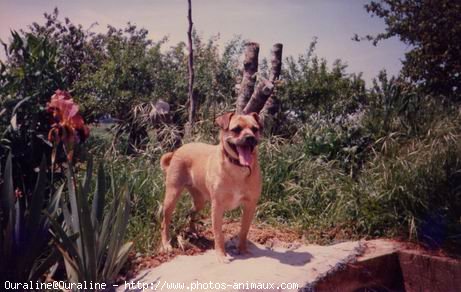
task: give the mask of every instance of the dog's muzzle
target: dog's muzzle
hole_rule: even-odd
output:
[[[255,136],[251,135],[247,135],[242,138],[243,142],[240,144],[243,146],[249,146],[254,148],[258,143],[258,142]]]
[[[258,142],[258,141],[255,136],[251,135],[252,134],[248,134],[246,135],[245,135],[241,138],[235,141],[235,143],[229,143],[233,151],[237,154],[240,165],[245,166],[249,166],[252,164],[253,158],[253,151],[256,146],[257,146]]]

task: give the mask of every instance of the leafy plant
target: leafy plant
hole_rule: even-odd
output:
[[[98,170],[96,186],[91,209],[88,200],[91,191],[92,171],[92,160],[90,159],[87,165],[86,175],[82,185],[77,180],[71,168],[66,171],[67,180],[68,200],[61,200],[62,215],[64,220],[61,225],[56,217],[52,219],[54,241],[64,260],[68,280],[74,283],[86,281],[112,283],[127,259],[130,250],[132,246],[132,242],[123,243],[130,213],[130,195],[127,186],[118,191],[112,183],[113,200],[105,216],[104,211],[107,193],[106,179],[104,168],[101,162]]]
[[[51,237],[48,231],[51,224],[47,216],[41,213],[44,209],[50,214],[56,214],[63,189],[61,186],[51,197],[46,194],[50,189],[47,172],[45,157],[42,161],[33,193],[29,195],[24,193],[18,188],[14,190],[13,179],[13,172],[12,153],[7,156],[2,182],[0,181],[1,188],[0,193],[1,204],[0,213],[0,260],[0,282],[7,280],[17,282],[38,281],[43,274],[58,260],[59,254],[50,245]]]
[[[461,65],[461,22],[458,17],[461,12],[461,5],[459,1],[443,0],[436,1],[424,0],[377,0],[365,5],[366,10],[372,15],[382,18],[386,24],[386,31],[373,36],[369,35],[361,39],[371,40],[375,45],[379,42],[396,36],[411,48],[405,55],[403,62],[402,75],[410,79],[414,84],[418,85],[428,94],[436,96],[442,95],[458,102],[461,100],[461,75],[459,69]],[[361,40],[356,34],[355,40]]]
[[[51,44],[47,38],[27,34],[23,36],[16,32],[12,32],[13,39],[11,44],[5,47],[7,51],[7,63],[2,65],[0,77],[0,106],[2,110],[0,117],[0,140],[0,162],[3,166],[10,150],[14,158],[13,180],[16,186],[20,186],[24,193],[31,194],[38,174],[33,170],[39,167],[42,156],[46,156],[46,161],[50,161],[51,146],[46,137],[50,127],[48,114],[45,110],[46,103],[55,89],[63,84],[61,74],[57,62],[57,48]]]

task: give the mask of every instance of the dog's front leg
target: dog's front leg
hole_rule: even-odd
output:
[[[251,200],[247,200],[249,201],[243,201],[242,204],[242,208],[241,227],[239,237],[239,242],[238,249],[240,254],[244,254],[248,253],[247,241],[247,237],[251,223],[255,213],[256,207],[256,202]]]
[[[213,232],[215,244],[215,251],[217,255],[218,262],[226,263],[230,261],[227,259],[224,244],[224,237],[222,229],[223,221],[224,209],[222,205],[217,202],[217,200],[212,200],[211,205],[212,203],[212,222]]]

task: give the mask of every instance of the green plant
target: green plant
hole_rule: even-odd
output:
[[[443,0],[436,1],[424,0],[377,0],[365,5],[367,12],[383,19],[386,25],[385,31],[374,36],[367,35],[364,39],[372,41],[375,45],[379,42],[396,36],[409,47],[404,59],[401,74],[416,85],[423,89],[426,93],[435,97],[444,96],[459,102],[461,98],[461,76],[459,69],[461,65],[461,22],[458,17],[461,12],[461,5],[459,1]],[[359,40],[357,34],[354,39]]]
[[[50,161],[51,151],[51,146],[46,138],[50,127],[48,114],[45,109],[46,103],[57,87],[63,85],[62,77],[57,61],[57,48],[45,37],[40,37],[29,34],[21,35],[12,31],[12,42],[9,46],[5,45],[7,50],[8,62],[2,65],[0,77],[0,106],[2,110],[0,117],[0,162],[3,166],[10,150],[14,158],[13,178],[15,185],[20,187],[24,193],[31,194],[38,174],[33,170],[38,168],[43,155]]]
[[[107,165],[110,169],[114,180],[123,184],[127,183],[132,186],[132,198],[131,202],[132,206],[131,211],[130,223],[127,230],[127,238],[136,238],[134,244],[137,252],[148,253],[155,252],[159,238],[160,222],[157,215],[159,207],[161,206],[163,193],[163,177],[162,172],[158,163],[154,163],[155,157],[159,157],[158,149],[152,153],[153,157],[149,154],[132,157],[121,155],[106,157]]]
[[[130,213],[130,194],[126,185],[119,190],[112,179],[112,202],[106,214],[104,214],[104,210],[107,193],[105,169],[101,162],[98,170],[96,186],[91,209],[88,200],[91,191],[92,173],[92,159],[87,162],[87,170],[83,185],[77,180],[71,168],[66,171],[67,180],[68,200],[61,200],[61,207],[64,221],[60,224],[58,218],[52,218],[54,241],[64,260],[68,280],[73,283],[80,283],[87,281],[112,284],[126,260],[133,243],[129,242],[123,243]]]
[[[331,67],[327,66],[327,60],[315,56],[316,38],[311,43],[306,53],[300,56],[296,59],[290,56],[285,59],[284,68],[281,79],[282,83],[277,95],[280,99],[282,103],[282,109],[287,112],[289,117],[298,121],[305,122],[311,114],[320,113],[331,117],[335,117],[342,114],[355,112],[361,104],[365,103],[366,97],[365,83],[360,74],[346,74],[346,70],[347,66],[339,59],[335,61]]]
[[[0,193],[0,259],[0,282],[8,280],[13,282],[24,283],[28,281],[38,281],[43,274],[58,260],[59,254],[51,246],[51,237],[48,230],[51,225],[49,219],[41,212],[45,209],[48,214],[56,214],[63,189],[61,186],[53,195],[49,196],[48,193],[51,189],[49,184],[45,158],[42,161],[34,190],[30,195],[22,192],[19,188],[14,189],[13,180],[13,165],[11,153],[7,156],[3,177],[0,181],[1,188]]]

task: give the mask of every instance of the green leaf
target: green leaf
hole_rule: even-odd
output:
[[[83,261],[86,268],[86,272],[87,280],[91,281],[96,282],[96,275],[97,271],[96,262],[96,248],[95,231],[92,225],[91,219],[91,215],[88,203],[88,193],[81,192],[77,192],[77,203],[80,220],[80,232],[83,250]],[[85,187],[82,189],[85,190]]]
[[[106,189],[105,173],[103,163],[101,162],[98,169],[97,180],[96,191],[93,199],[92,208],[92,213],[93,225],[96,231],[101,224],[103,215]]]
[[[93,168],[93,160],[91,156],[90,156],[88,160],[87,165],[86,174],[84,179],[83,188],[82,190],[83,194],[88,195],[90,192],[91,181]]]
[[[52,230],[57,233],[53,234],[54,239],[59,242],[65,247],[66,252],[69,253],[72,258],[76,258],[77,259],[79,258],[79,254],[76,248],[75,249],[75,244],[71,238],[75,238],[78,234],[68,235],[61,226],[50,214],[46,213],[46,214],[49,219],[52,226]],[[79,266],[81,266],[81,263],[79,263]]]
[[[1,202],[2,206],[3,214],[9,214],[9,212],[13,209],[14,205],[15,198],[14,193],[13,179],[12,164],[12,156],[11,152],[10,152],[7,158],[5,166],[2,191],[1,196]]]
[[[61,201],[63,190],[64,190],[65,184],[62,184],[56,191],[53,196],[50,200],[47,210],[47,211],[49,214],[54,215],[57,211],[59,207]]]
[[[46,171],[47,165],[45,156],[43,156],[40,166],[37,180],[35,188],[32,195],[32,200],[30,206],[29,205],[30,214],[26,224],[27,228],[27,232],[28,236],[34,238],[40,226],[40,218],[44,203],[44,199],[45,191],[47,184]]]
[[[112,279],[116,277],[128,258],[129,253],[133,245],[133,242],[126,242],[120,249],[117,255],[117,256],[112,273],[108,279]]]
[[[113,231],[110,238],[110,242],[108,248],[108,252],[106,262],[104,268],[103,273],[107,278],[112,274],[114,269],[118,251],[124,238],[129,216],[130,208],[129,210],[130,197],[129,192],[127,187],[125,186],[123,193],[123,201],[119,206],[115,215],[116,219]]]
[[[42,261],[35,260],[33,267],[31,268],[28,280],[33,281],[38,281],[50,268],[52,266],[59,260],[59,256],[60,254],[58,249],[53,249],[51,253]]]
[[[72,216],[68,216],[73,225],[67,226],[76,233],[80,233],[80,214],[79,207],[77,203],[77,193],[73,171],[69,166],[66,171],[67,182],[68,190],[68,195],[70,203],[71,211]],[[81,240],[77,240],[77,248],[79,253],[83,255],[83,249],[82,245]]]

